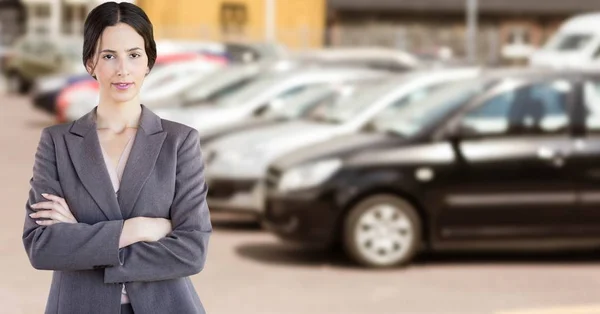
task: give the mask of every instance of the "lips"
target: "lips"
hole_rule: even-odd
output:
[[[133,84],[134,83],[130,83],[124,82],[126,83],[113,83],[112,85],[116,87],[117,89],[122,90],[126,90],[132,86]]]

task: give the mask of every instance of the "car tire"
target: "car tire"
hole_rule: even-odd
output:
[[[6,78],[7,92],[10,94],[25,94],[27,90],[27,85],[22,78],[17,72],[9,72]]]
[[[422,237],[422,222],[416,209],[411,203],[401,198],[391,195],[374,195],[361,201],[351,208],[344,220],[343,239],[344,247],[347,255],[353,260],[363,266],[374,268],[382,268],[407,265],[412,260],[419,249]]]

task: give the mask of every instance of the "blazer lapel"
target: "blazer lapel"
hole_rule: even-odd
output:
[[[147,181],[154,167],[167,134],[163,130],[160,117],[142,105],[142,113],[140,119],[140,127],[136,133],[131,151],[126,163],[120,185],[119,192],[117,198],[123,217],[130,217],[134,206],[139,196],[141,190]]]
[[[96,128],[95,117],[97,106],[92,111],[74,122],[70,129],[70,133],[65,135],[65,139],[69,155],[79,178],[88,192],[93,198],[105,215],[108,220],[118,220],[123,219],[119,207],[102,154]]]

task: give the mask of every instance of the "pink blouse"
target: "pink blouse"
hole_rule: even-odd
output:
[[[137,131],[136,129],[128,129],[133,133],[130,138],[119,158],[118,164],[116,166],[112,164],[112,161],[102,146],[101,147],[103,156],[115,193],[117,193],[120,187],[120,183],[127,160],[131,151],[132,145],[134,141],[135,135]],[[130,302],[125,289],[124,284],[122,288],[121,300],[121,304],[131,303]]]

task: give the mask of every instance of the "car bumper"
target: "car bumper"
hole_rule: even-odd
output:
[[[58,92],[47,92],[43,93],[40,93],[33,96],[33,103],[35,108],[40,109],[48,113],[52,114],[56,114],[56,103],[58,96]]]
[[[264,185],[261,180],[255,179],[234,179],[213,178],[207,179],[208,189],[207,202],[210,209],[216,211],[235,212],[260,216],[264,209]]]
[[[318,191],[308,191],[280,194],[269,191],[267,197],[265,204],[265,210],[262,216],[262,222],[263,226],[284,241],[307,246],[316,247],[327,247],[334,243],[338,229],[337,222],[338,212],[333,195]]]

